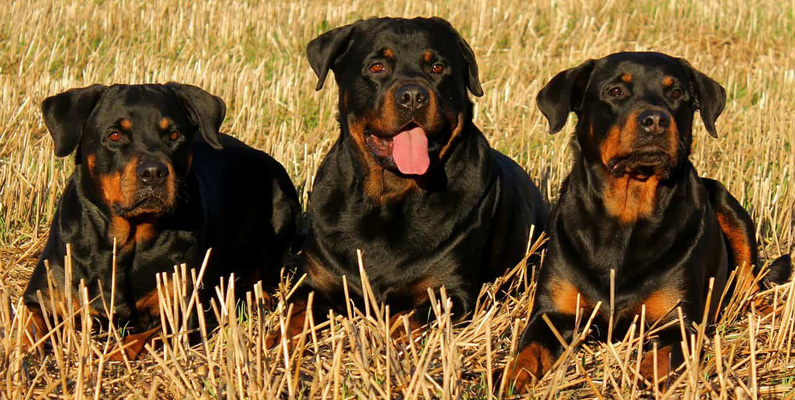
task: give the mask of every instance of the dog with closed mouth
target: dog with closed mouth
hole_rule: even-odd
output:
[[[429,302],[428,289],[437,290],[444,286],[452,299],[454,316],[459,319],[471,310],[482,284],[495,278],[524,258],[533,225],[536,237],[543,230],[547,212],[540,193],[520,166],[492,148],[472,120],[473,108],[467,93],[483,95],[474,53],[468,44],[447,21],[437,18],[373,18],[333,29],[310,41],[307,50],[308,61],[318,77],[317,91],[322,88],[331,69],[339,87],[339,113],[340,135],[318,169],[308,207],[308,232],[299,265],[306,278],[290,301],[294,304],[287,333],[290,337],[301,331],[306,313],[308,292],[314,291],[313,312],[319,316],[346,309],[343,280],[346,276],[351,298],[360,305],[363,296],[356,249],[363,251],[363,262],[376,300],[386,303],[396,317],[417,310],[410,318],[412,328],[427,321]]]
[[[535,301],[515,359],[506,369],[507,384],[525,392],[534,378],[539,379],[552,367],[564,347],[542,317],[546,316],[567,343],[571,342],[577,314],[589,316],[600,301],[601,305],[591,330],[595,338],[606,342],[609,329],[611,294],[611,270],[615,271],[613,338],[621,338],[645,306],[645,322],[663,325],[677,319],[676,307],[682,308],[686,328],[717,315],[723,291],[734,268],[751,283],[760,271],[753,220],[734,197],[717,181],[700,177],[689,160],[694,112],[699,112],[708,133],[717,138],[715,122],[725,106],[725,91],[717,82],[692,67],[687,61],[658,53],[616,53],[558,73],[538,94],[537,105],[550,124],[550,134],[562,130],[571,111],[576,112],[575,164],[561,187],[559,201],[550,215],[548,253],[540,272]],[[654,340],[658,344],[657,365],[650,350],[641,362],[641,376],[653,381],[655,368],[663,378],[683,362],[680,325],[675,323],[659,332]],[[792,270],[789,255],[774,261],[762,284],[785,282]],[[715,280],[708,304],[709,279]]]
[[[63,192],[52,223],[47,244],[24,292],[24,300],[33,317],[31,331],[34,341],[44,336],[52,326],[47,316],[68,309],[57,305],[67,299],[77,299],[80,280],[84,282],[90,298],[89,311],[96,318],[107,319],[106,310],[114,303],[116,322],[131,327],[132,334],[123,338],[127,356],[135,358],[161,330],[156,273],[173,271],[175,265],[185,263],[198,270],[208,248],[213,248],[200,290],[200,298],[206,301],[221,278],[234,274],[239,295],[261,279],[267,285],[278,285],[279,272],[292,242],[300,212],[297,194],[284,168],[272,157],[218,131],[226,112],[224,101],[197,87],[173,82],[166,84],[94,86],[70,90],[45,99],[42,105],[44,120],[54,142],[56,156],[63,157],[75,152],[75,168]],[[65,261],[67,244],[71,244],[72,276],[66,276]],[[170,283],[162,289],[170,296]],[[113,277],[114,255],[116,271]]]

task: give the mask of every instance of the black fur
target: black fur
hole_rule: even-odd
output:
[[[53,137],[57,155],[66,156],[77,148],[75,169],[62,195],[43,254],[30,279],[24,298],[28,307],[35,311],[49,306],[47,299],[54,295],[63,300],[66,290],[75,293],[81,279],[85,281],[91,300],[91,314],[106,318],[104,304],[110,306],[113,242],[117,240],[116,318],[122,325],[129,322],[133,332],[139,333],[158,326],[160,319],[151,309],[143,309],[139,303],[156,292],[156,273],[173,271],[175,265],[185,263],[191,268],[199,268],[208,248],[213,250],[205,276],[203,294],[211,295],[220,278],[235,274],[238,292],[249,290],[254,282],[263,278],[266,285],[275,285],[295,229],[300,210],[296,192],[283,167],[268,155],[218,131],[226,110],[222,100],[195,86],[169,83],[164,85],[98,85],[72,90],[47,98],[42,105],[45,121]],[[71,244],[73,265],[72,287],[65,287],[64,260],[67,244]],[[49,266],[58,293],[49,293],[45,263]],[[46,304],[39,304],[39,290]]]
[[[681,306],[687,326],[701,322],[705,308],[713,319],[718,311],[720,297],[730,272],[740,261],[733,256],[743,253],[752,266],[759,265],[751,217],[720,183],[700,177],[688,158],[691,149],[693,115],[699,110],[709,133],[716,137],[714,124],[725,103],[725,92],[720,85],[682,60],[657,53],[617,53],[559,73],[538,93],[538,107],[549,121],[551,134],[561,130],[571,110],[577,114],[575,163],[560,192],[560,198],[550,217],[548,253],[540,273],[537,292],[530,318],[520,342],[518,362],[508,367],[508,378],[524,387],[534,374],[539,380],[563,348],[542,317],[545,313],[567,342],[572,339],[578,292],[586,318],[597,302],[603,302],[591,332],[598,340],[607,340],[610,297],[610,270],[615,270],[615,330],[612,339],[621,339],[643,303],[647,306],[648,324],[660,318],[661,323],[676,319],[675,306]],[[659,371],[663,376],[682,362],[679,324],[658,333],[659,349],[671,349],[670,363]],[[708,278],[716,278],[711,304],[706,304]],[[657,126],[647,115],[653,115],[661,121]],[[767,279],[782,279],[783,273]]]
[[[473,50],[446,21],[436,18],[397,19],[382,18],[360,21],[322,34],[307,45],[307,55],[321,86],[330,67],[340,88],[339,115],[341,135],[318,169],[308,211],[309,227],[300,267],[309,276],[293,300],[300,305],[309,291],[315,290],[315,313],[323,317],[328,309],[344,310],[342,277],[346,276],[352,297],[360,301],[361,289],[356,250],[361,249],[370,283],[377,299],[390,305],[393,314],[428,307],[427,289],[445,288],[453,300],[455,317],[460,318],[471,310],[482,283],[491,280],[519,262],[525,254],[531,225],[535,225],[537,236],[545,226],[546,210],[540,194],[525,172],[511,160],[493,149],[472,121],[472,105],[466,92],[482,96]],[[387,141],[408,125],[421,126],[427,134],[430,168],[423,175],[405,176],[395,168],[391,156],[380,157],[364,144],[370,135]],[[436,100],[418,111],[402,110],[390,105],[392,95],[406,85],[418,85]],[[372,72],[371,65],[383,63],[383,72]],[[443,65],[443,72],[435,73],[431,70],[436,63]],[[293,318],[298,329],[304,318]],[[423,310],[415,315],[428,316]]]

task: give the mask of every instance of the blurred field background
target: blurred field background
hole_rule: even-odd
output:
[[[24,354],[17,345],[22,319],[19,298],[43,245],[54,208],[72,168],[72,158],[57,159],[38,108],[43,98],[67,89],[97,83],[140,83],[178,81],[198,85],[226,100],[228,111],[223,131],[268,152],[286,166],[305,202],[316,167],[339,133],[335,120],[337,89],[334,83],[315,93],[316,79],[303,53],[307,41],[330,28],[372,16],[439,16],[448,19],[474,47],[486,96],[476,99],[475,120],[494,146],[524,166],[553,204],[571,162],[568,146],[574,124],[555,136],[547,136],[546,124],[534,103],[535,94],[557,71],[620,50],[653,50],[687,58],[694,66],[722,83],[728,93],[727,107],[718,122],[719,139],[710,138],[698,120],[692,159],[701,174],[721,180],[755,218],[765,260],[792,251],[795,192],[795,1],[690,0],[474,1],[213,1],[137,0],[72,2],[35,0],[6,2],[0,8],[0,398],[429,398],[484,398],[503,383],[490,378],[507,361],[525,321],[532,298],[532,269],[516,268],[501,284],[512,288],[512,296],[501,303],[492,302],[491,289],[485,291],[472,324],[453,326],[444,300],[436,308],[439,318],[416,343],[394,341],[385,336],[384,311],[377,306],[331,322],[331,329],[309,329],[299,346],[263,350],[263,335],[284,323],[279,314],[261,310],[257,293],[249,299],[250,318],[240,318],[226,298],[219,299],[222,330],[191,349],[182,335],[169,338],[166,346],[140,362],[112,364],[103,359],[110,339],[92,339],[69,319],[64,322],[52,355]],[[793,398],[795,376],[793,284],[763,294],[776,304],[777,315],[763,317],[750,308],[750,297],[739,293],[716,335],[698,336],[706,356],[694,361],[666,393],[645,390],[632,373],[638,356],[638,332],[612,345],[589,343],[564,362],[536,387],[537,398]],[[189,312],[184,305],[163,303],[177,312]]]

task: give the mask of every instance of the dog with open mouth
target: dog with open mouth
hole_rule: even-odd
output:
[[[373,18],[333,29],[310,41],[307,50],[309,62],[319,79],[316,89],[322,89],[329,70],[333,71],[339,88],[339,112],[340,136],[318,169],[308,207],[308,231],[300,262],[300,273],[307,276],[290,300],[294,308],[287,332],[290,337],[301,331],[306,313],[308,292],[314,291],[314,315],[325,316],[330,309],[340,311],[346,309],[343,280],[346,276],[351,298],[361,306],[362,288],[356,250],[363,252],[363,261],[375,299],[388,304],[395,316],[419,310],[410,317],[412,328],[427,321],[429,302],[428,289],[438,291],[443,285],[452,299],[454,317],[461,318],[471,310],[482,284],[493,279],[524,258],[533,225],[536,238],[544,228],[547,212],[540,193],[520,166],[492,148],[472,120],[473,106],[468,97],[468,91],[477,97],[483,94],[473,50],[447,21],[437,18]]]
[[[706,320],[712,323],[719,313],[721,296],[734,269],[750,283],[760,274],[754,222],[738,201],[717,181],[700,177],[690,160],[694,113],[699,112],[708,133],[717,138],[715,123],[725,106],[725,90],[715,81],[685,61],[661,53],[616,53],[558,73],[538,94],[538,108],[549,122],[550,133],[560,132],[572,111],[578,116],[574,140],[574,164],[561,189],[559,199],[550,216],[548,252],[539,274],[534,303],[515,358],[505,369],[506,385],[520,392],[530,391],[532,382],[541,378],[551,369],[563,351],[561,340],[571,344],[577,317],[597,312],[590,331],[594,339],[604,341],[623,338],[636,317],[645,314],[645,323],[664,326],[647,346],[639,371],[642,377],[653,382],[656,376],[662,380],[683,363],[682,331]],[[773,262],[759,285],[787,282],[792,269],[789,254]],[[678,320],[677,307],[681,307],[685,328],[674,322]],[[710,299],[709,279],[715,278]],[[651,350],[656,342],[659,350],[655,355]],[[611,285],[611,269],[615,275]]]
[[[111,304],[115,309],[115,322],[132,333],[122,339],[127,357],[134,358],[162,331],[156,274],[173,272],[175,265],[185,263],[191,268],[200,268],[208,248],[213,248],[199,290],[199,301],[207,302],[221,280],[235,274],[238,298],[260,280],[267,286],[277,286],[281,269],[295,237],[300,208],[296,191],[283,167],[268,155],[218,131],[227,111],[223,100],[195,86],[176,83],[164,84],[93,86],[68,90],[43,100],[44,121],[54,141],[56,155],[62,158],[74,153],[75,167],[59,201],[44,251],[33,272],[23,298],[32,315],[31,337],[35,342],[46,336],[52,325],[52,314],[79,309],[78,292],[81,279],[88,290],[90,315],[104,322]],[[163,288],[164,296],[176,296],[168,277]],[[71,244],[71,275],[65,261],[67,244]],[[75,304],[62,304],[71,297]],[[119,351],[112,358],[122,358]]]

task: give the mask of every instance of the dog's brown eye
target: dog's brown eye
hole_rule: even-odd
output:
[[[120,132],[116,131],[113,131],[108,134],[108,139],[114,142],[117,142],[121,140],[122,139],[122,135]]]
[[[369,71],[373,73],[380,73],[384,71],[385,67],[383,63],[379,62],[373,64],[369,66]]]
[[[681,97],[682,95],[682,91],[679,89],[675,89],[671,91],[669,95],[671,99],[675,100]]]
[[[444,70],[444,66],[441,64],[437,63],[433,65],[431,69],[431,72],[435,74],[441,74]]]
[[[608,92],[609,95],[613,97],[619,97],[623,95],[624,94],[623,90],[619,87],[613,87],[615,88],[611,88]]]
[[[171,141],[175,141],[180,138],[181,134],[177,131],[175,130],[170,133],[169,138]]]

